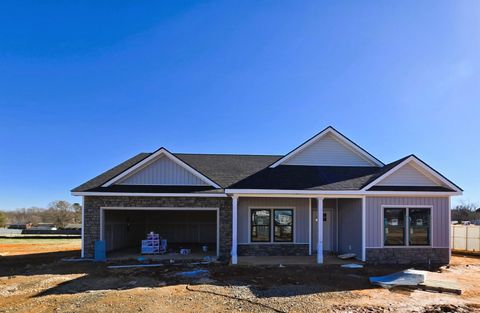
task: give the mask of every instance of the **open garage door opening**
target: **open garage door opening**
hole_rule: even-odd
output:
[[[218,240],[219,236],[218,225],[218,209],[202,209],[154,208],[150,209],[112,208],[103,208],[101,212],[101,236],[106,244],[107,257],[111,259],[136,258],[141,255],[141,241],[147,239],[147,235],[151,232],[159,234],[160,238],[167,240],[167,251],[163,254],[147,254],[151,258],[193,258],[218,257]],[[180,249],[189,249],[190,253],[186,255],[180,255]]]

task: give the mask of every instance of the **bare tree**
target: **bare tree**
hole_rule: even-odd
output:
[[[19,208],[13,211],[9,211],[5,212],[10,224],[26,224],[31,223],[34,225],[41,223],[52,223],[59,227],[64,227],[68,224],[71,223],[81,224],[81,215],[82,207],[79,203],[70,204],[68,201],[58,200],[50,203],[47,209],[35,207],[27,208]]]
[[[451,217],[452,221],[457,221],[461,222],[466,221],[480,220],[480,205],[477,203],[465,201],[461,201],[460,204],[456,205],[455,208],[452,209],[451,213]]]
[[[81,224],[82,220],[81,221],[82,211],[82,206],[78,203],[73,203],[71,206],[74,212],[74,223],[79,224]]]
[[[7,223],[7,216],[4,212],[0,211],[0,227],[5,227],[5,226]]]
[[[51,218],[57,227],[65,227],[68,223],[72,223],[74,219],[74,214],[72,206],[69,202],[62,200],[58,200],[50,203],[49,205],[48,212]]]

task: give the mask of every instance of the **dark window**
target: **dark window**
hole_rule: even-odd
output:
[[[266,209],[255,209],[251,211],[251,242],[270,242],[271,240],[270,236],[271,224],[271,211]]]
[[[384,208],[384,246],[401,246],[405,245],[405,220],[406,208]]]
[[[293,242],[293,209],[274,209],[274,242]]]
[[[426,208],[410,208],[408,214],[409,212],[409,245],[415,246],[416,245],[430,245],[430,209]]]

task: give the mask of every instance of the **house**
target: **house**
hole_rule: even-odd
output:
[[[324,254],[355,253],[358,259],[374,263],[448,263],[450,258],[449,240],[450,222],[450,197],[462,194],[463,190],[413,154],[390,163],[385,164],[332,127],[328,127],[285,155],[237,155],[172,153],[163,147],[152,153],[140,153],[72,190],[73,195],[83,197],[82,225],[82,257],[93,257],[95,239],[105,240],[108,253],[137,246],[148,231],[158,232],[172,244],[187,245],[208,244],[220,258],[229,258],[234,265],[244,256],[311,256],[319,263],[324,263]]]

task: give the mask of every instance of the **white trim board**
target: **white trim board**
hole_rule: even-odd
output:
[[[84,197],[82,197],[82,205],[81,226],[81,258],[84,258],[85,256],[85,246],[84,242],[85,234],[85,210],[84,206],[85,200],[84,202]]]
[[[146,211],[150,210],[157,211],[216,211],[216,253],[218,258],[220,255],[220,219],[219,214],[220,216],[220,209],[218,208],[189,207],[183,207],[179,208],[173,207],[100,207],[100,240],[104,240],[104,232],[105,224],[104,226],[105,221],[104,210],[119,210],[142,211]]]
[[[414,166],[419,168],[426,173],[422,173],[422,174],[431,176],[440,182],[445,186],[451,189],[460,194],[463,192],[459,188],[444,177],[432,169],[422,161],[413,155],[407,158],[403,161],[367,185],[361,190],[366,191],[376,185],[388,177],[407,164],[411,162]],[[411,191],[407,193],[412,193]]]
[[[143,168],[160,157],[164,156],[168,158],[186,170],[206,183],[216,188],[221,188],[220,186],[201,173],[196,170],[186,163],[175,156],[166,149],[162,147],[152,154],[128,169],[119,174],[102,185],[102,187],[107,187],[117,182],[131,174]]]
[[[214,194],[216,193],[135,193],[129,192],[131,193],[123,192],[71,192],[71,195],[76,196],[128,196],[151,197],[229,197],[223,193]]]
[[[320,139],[328,134],[332,134],[340,143],[366,161],[374,166],[383,166],[384,164],[380,161],[371,155],[366,151],[362,148],[357,145],[349,139],[334,129],[334,128],[330,126],[325,129],[301,145],[290,152],[279,160],[272,164],[269,168],[274,168],[282,164]]]
[[[436,197],[440,197],[462,195],[462,191],[454,192],[428,192],[390,191],[316,191],[294,190],[262,190],[246,189],[244,190],[236,189],[225,190],[226,193],[143,193],[121,192],[71,192],[71,196],[120,196],[157,197],[215,197],[222,198],[227,197],[231,197],[231,194],[241,195],[243,197],[278,197],[301,198],[315,198],[319,196],[326,198],[361,198],[365,196],[393,196],[416,197],[421,196]]]
[[[461,195],[462,191],[442,192],[408,191],[377,191],[355,190],[299,190],[289,190],[267,189],[226,189],[225,194],[236,194],[243,197],[257,197],[261,196],[270,197],[308,197],[308,196],[316,198],[319,196],[326,198],[361,198],[364,196],[409,196],[413,197],[420,196],[440,196],[440,197],[456,195]]]

